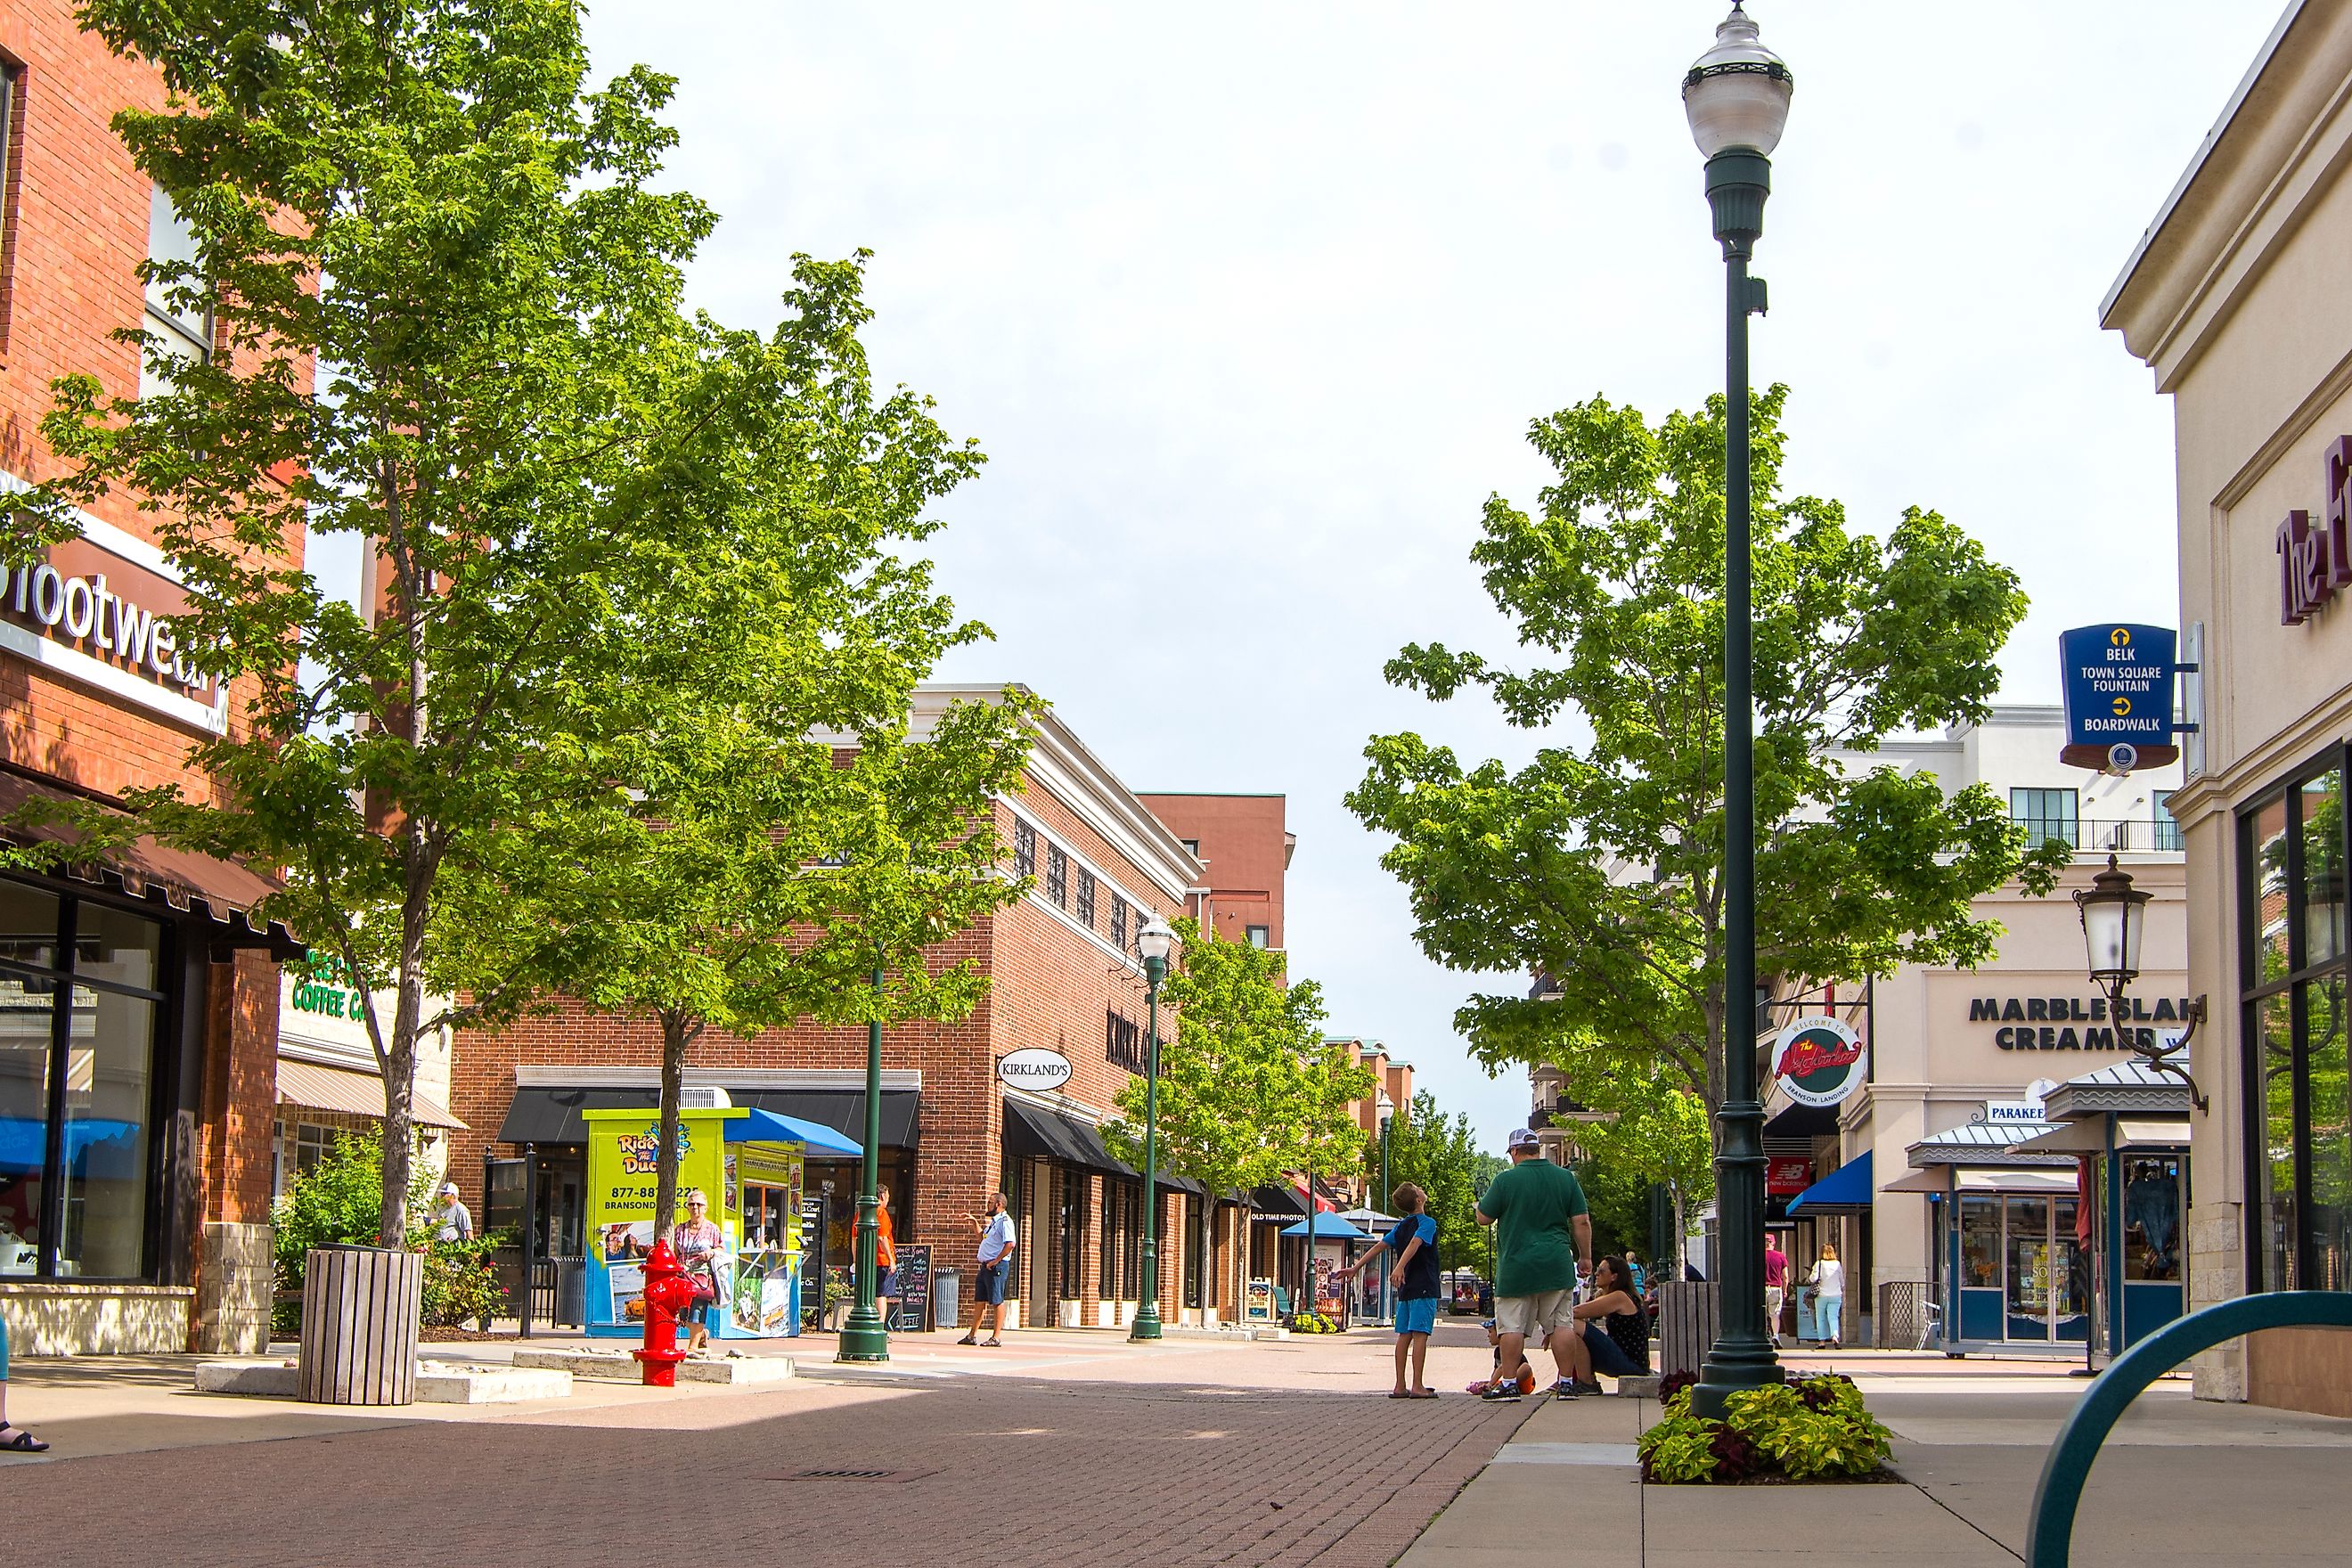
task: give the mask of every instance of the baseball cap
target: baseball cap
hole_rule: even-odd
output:
[[[1522,1127],[1510,1131],[1506,1144],[1509,1149],[1528,1148],[1538,1148],[1540,1144],[1538,1135],[1532,1129]]]
[[[440,1189],[441,1194],[448,1195],[457,1195],[460,1193],[458,1187],[453,1181],[443,1184]]]

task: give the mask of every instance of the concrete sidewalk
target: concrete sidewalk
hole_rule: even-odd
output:
[[[1695,1568],[1695,1564],[1785,1563],[1817,1568],[1998,1568],[2021,1561],[2030,1503],[2050,1443],[2084,1385],[2055,1370],[1856,1357],[1838,1359],[1897,1438],[1892,1465],[1904,1483],[1842,1486],[1643,1487],[1628,1447],[1659,1413],[1653,1403],[1592,1399],[1543,1405],[1402,1559],[1402,1568],[1494,1568],[1540,1562],[1572,1568]],[[2086,1489],[2074,1542],[2077,1568],[2183,1568],[2226,1560],[2233,1568],[2345,1562],[2352,1534],[2352,1421],[2191,1400],[2184,1384],[2167,1384],[2141,1396],[2108,1441]]]

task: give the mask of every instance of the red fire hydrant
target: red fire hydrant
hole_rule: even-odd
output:
[[[655,1241],[645,1264],[644,1308],[646,1327],[644,1347],[632,1354],[641,1362],[643,1385],[667,1387],[675,1386],[675,1366],[688,1357],[677,1346],[677,1319],[698,1297],[697,1286],[678,1263],[676,1254],[667,1238]]]

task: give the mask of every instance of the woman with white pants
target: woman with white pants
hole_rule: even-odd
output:
[[[1834,1348],[1842,1339],[1842,1314],[1844,1286],[1843,1267],[1834,1244],[1823,1243],[1819,1258],[1805,1283],[1814,1292],[1815,1320],[1818,1331],[1823,1337],[1817,1342],[1820,1348]]]

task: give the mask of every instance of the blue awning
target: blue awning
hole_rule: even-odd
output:
[[[1865,1152],[1812,1184],[1790,1202],[1786,1213],[1795,1217],[1801,1211],[1818,1214],[1868,1211],[1873,1205],[1874,1188],[1871,1152]]]
[[[0,1173],[38,1174],[45,1162],[47,1126],[44,1120],[0,1116]],[[142,1131],[141,1123],[108,1119],[74,1119],[66,1123],[66,1158],[68,1167],[83,1158],[91,1146],[126,1138]]]
[[[863,1147],[830,1128],[807,1121],[752,1107],[745,1115],[730,1117],[724,1121],[726,1142],[745,1142],[801,1144],[808,1153],[858,1157],[863,1155]]]
[[[1375,1238],[1332,1214],[1319,1213],[1314,1218],[1314,1234],[1317,1240],[1337,1239],[1369,1243]],[[1308,1233],[1308,1222],[1304,1218],[1283,1228],[1280,1235],[1305,1237]]]

